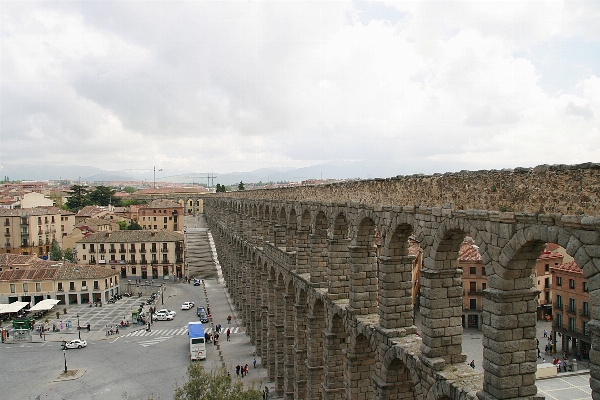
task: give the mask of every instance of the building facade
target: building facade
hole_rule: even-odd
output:
[[[29,209],[0,209],[0,220],[2,224],[4,239],[1,243],[0,252],[5,253],[42,256],[49,254],[52,243],[55,239],[62,248],[62,238],[73,231],[75,218],[73,213],[54,207],[38,207]]]
[[[59,305],[84,304],[100,301],[105,302],[112,296],[119,293],[119,287],[120,279],[117,271],[97,266],[68,264],[56,264],[52,265],[24,268],[18,268],[6,269],[0,273],[0,303],[8,304],[18,301],[29,302],[32,306],[45,299],[53,299],[60,300]]]
[[[174,280],[186,276],[184,260],[184,237],[182,233],[163,230],[126,230],[128,231],[99,232],[79,240],[76,245],[76,255],[78,262],[94,265],[104,265],[119,272],[121,278]]]
[[[551,338],[555,346],[559,341],[562,349],[569,349],[570,354],[578,354],[583,358],[588,358],[591,340],[588,325],[591,319],[592,310],[587,279],[584,278],[582,269],[574,262],[571,262],[550,267],[553,280],[553,307],[554,316],[552,326],[553,326]]]
[[[159,200],[154,200],[147,204],[139,206],[137,213],[137,218],[134,218],[143,229],[160,229],[172,231],[183,231],[184,206],[167,199],[161,199]]]

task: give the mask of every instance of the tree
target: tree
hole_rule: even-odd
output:
[[[115,205],[120,205],[120,199],[113,196],[117,192],[109,187],[100,185],[88,194],[89,203],[94,205],[105,206],[110,204]]]
[[[64,259],[69,261],[72,263],[76,263],[76,262],[73,251],[71,248],[66,248],[63,253],[63,257]]]
[[[117,222],[120,228],[120,230],[127,230],[127,222],[125,221],[119,221]]]
[[[219,193],[225,193],[226,191],[226,186],[224,185],[217,184],[216,187],[216,192]]]
[[[56,240],[53,240],[52,243],[49,255],[50,260],[61,260],[63,257],[63,253],[58,244]]]
[[[77,211],[89,204],[88,201],[87,194],[88,190],[84,186],[80,185],[72,185],[68,194],[68,199],[65,205],[68,209],[73,211]]]
[[[250,388],[245,388],[242,381],[239,377],[232,383],[232,377],[228,375],[225,368],[221,368],[215,371],[206,372],[202,364],[198,362],[193,362],[188,365],[187,374],[188,381],[181,387],[176,384],[174,400],[257,400],[262,398],[262,393],[254,387],[254,383]]]
[[[127,193],[131,194],[137,191],[137,189],[134,189],[136,188],[129,186],[127,186],[123,188],[123,192],[124,191]]]
[[[242,191],[245,190],[244,185],[242,181],[240,181],[240,183],[238,185],[238,190]]]
[[[127,228],[127,230],[142,230],[142,227],[135,221],[131,221]]]

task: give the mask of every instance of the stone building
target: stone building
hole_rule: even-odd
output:
[[[119,293],[119,275],[116,271],[98,266],[67,264],[45,261],[43,265],[29,266],[16,265],[9,260],[2,260],[4,270],[0,272],[0,303],[11,303],[17,301],[28,302],[33,305],[45,299],[54,299],[59,300],[61,305],[78,304],[86,304],[91,301],[106,301],[115,294]]]
[[[463,301],[463,320],[462,324],[463,328],[472,328],[481,330],[482,324],[482,305],[485,298],[484,291],[487,287],[487,279],[483,262],[478,248],[471,237],[467,237],[461,245],[458,257],[459,266],[462,271]]]
[[[553,308],[554,316],[552,324],[552,341],[557,349],[565,350],[571,355],[579,354],[584,358],[589,358],[591,338],[588,326],[592,318],[592,306],[590,300],[588,281],[584,278],[582,269],[574,262],[571,262],[550,267],[553,286]]]
[[[122,278],[145,279],[159,279],[166,280],[184,277],[187,273],[185,269],[183,246],[185,237],[182,233],[163,230],[125,230],[127,231],[100,232],[87,236],[76,243],[76,254],[78,262],[83,263],[103,265],[109,268],[117,270]]]

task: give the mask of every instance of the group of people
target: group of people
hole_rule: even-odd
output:
[[[239,363],[236,367],[236,375],[241,375],[242,378],[246,375],[248,374],[248,364],[245,364],[245,366],[240,366]]]

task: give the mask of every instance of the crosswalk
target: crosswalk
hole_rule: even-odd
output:
[[[183,327],[176,328],[158,329],[151,329],[151,331],[147,331],[143,328],[136,331],[130,332],[121,337],[143,337],[154,336],[169,337],[183,335],[188,335],[187,325]],[[244,328],[240,327],[231,327],[231,334],[244,333]],[[205,332],[212,334],[214,330],[211,326],[210,328],[205,328]],[[221,335],[226,335],[226,328],[221,330]]]
[[[138,344],[144,347],[148,347],[153,345],[156,344],[160,343],[164,341],[172,338],[172,336],[158,336],[160,337],[156,337],[150,340],[148,340],[137,343]]]

